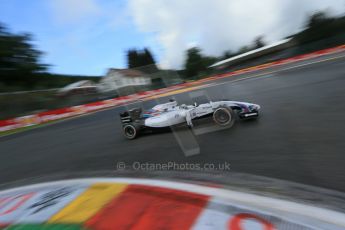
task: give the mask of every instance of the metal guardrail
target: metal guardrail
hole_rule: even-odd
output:
[[[0,120],[27,115],[48,110],[52,110],[67,107],[90,103],[106,99],[116,98],[116,97],[129,95],[141,92],[163,88],[177,84],[182,83],[182,79],[178,75],[176,71],[168,70],[159,70],[150,66],[136,68],[142,71],[149,71],[148,75],[150,75],[153,80],[151,85],[139,86],[129,86],[125,87],[105,93],[95,92],[88,92],[64,95],[58,93],[59,89],[52,89],[28,91],[21,91],[0,93],[0,105],[1,111],[0,116]]]
[[[55,92],[59,90],[59,88],[53,88],[51,89],[36,90],[22,91],[6,92],[0,93],[0,96],[14,95],[19,94],[36,93],[39,92]]]

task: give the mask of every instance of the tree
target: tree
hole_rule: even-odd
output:
[[[146,48],[144,48],[144,53],[145,61],[148,65],[153,64],[155,64],[155,61],[150,51]]]
[[[317,27],[326,23],[330,22],[333,18],[329,16],[327,12],[325,11],[319,11],[317,12],[316,12],[309,17],[307,21],[307,27],[310,28]]]
[[[127,62],[128,68],[133,68],[138,67],[139,63],[138,65],[138,54],[136,50],[135,49],[131,49],[127,51]]]
[[[220,59],[221,60],[227,59],[232,57],[235,55],[230,51],[225,51]]]
[[[14,85],[19,84],[29,86],[33,86],[38,79],[34,76],[39,73],[41,73],[47,69],[47,65],[40,63],[40,59],[42,55],[42,52],[34,48],[32,44],[31,34],[13,34],[9,32],[4,26],[0,24],[0,69],[1,81],[7,85]]]
[[[327,11],[318,11],[311,15],[306,19],[306,28],[302,31],[292,36],[295,41],[299,45],[321,40],[328,39],[328,46],[326,43],[322,42],[319,44],[324,43],[326,48],[331,44],[335,45],[344,43],[341,39],[335,37],[335,36],[341,36],[344,34],[345,22],[345,16],[339,17],[333,17],[328,14]],[[320,45],[318,49],[321,49]],[[331,39],[331,37],[335,38]]]
[[[195,47],[187,50],[187,56],[185,64],[185,73],[188,78],[195,77],[199,72],[204,70],[204,66],[203,59],[201,54],[201,50],[197,47]]]
[[[191,78],[197,77],[199,75],[208,73],[209,70],[208,67],[218,61],[218,58],[209,56],[203,56],[201,52],[201,49],[197,47],[187,49],[186,54],[185,69],[184,73],[186,77]]]
[[[153,56],[149,50],[148,48],[145,48],[142,50],[131,49],[127,51],[127,64],[128,68],[135,68],[147,66],[153,66],[153,69],[157,69]]]
[[[219,59],[215,57],[209,56],[205,56],[201,58],[203,59],[202,60],[203,66],[204,66],[203,71],[207,71],[209,66],[210,66],[218,61],[219,61]]]
[[[258,36],[254,41],[254,45],[255,49],[257,49],[265,46],[266,45],[264,41],[263,40],[263,36]]]
[[[238,54],[246,53],[247,52],[251,50],[248,46],[244,46],[240,47],[240,48],[238,52]]]

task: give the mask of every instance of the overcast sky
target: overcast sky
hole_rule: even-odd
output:
[[[326,10],[335,15],[345,13],[345,0],[197,0],[42,0],[28,1],[18,0],[0,0],[0,21],[6,25],[14,32],[31,32],[35,39],[34,43],[38,48],[46,53],[43,61],[53,65],[51,71],[59,73],[94,75],[101,75],[110,67],[124,68],[126,65],[125,50],[135,47],[140,48],[147,46],[151,49],[161,66],[167,68],[180,68],[183,64],[185,50],[192,46],[200,46],[206,55],[219,55],[228,50],[236,51],[242,46],[250,44],[256,36],[263,35],[268,43],[280,40],[284,37],[301,29],[307,16],[318,10]]]

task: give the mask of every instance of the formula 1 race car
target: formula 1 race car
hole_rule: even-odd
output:
[[[245,102],[231,101],[224,100],[213,102],[212,101],[203,104],[185,105],[186,104],[178,105],[175,100],[171,100],[167,103],[161,104],[155,106],[151,109],[143,112],[141,108],[137,108],[126,111],[120,114],[121,121],[123,126],[123,132],[125,137],[129,139],[135,139],[139,133],[145,130],[152,130],[166,128],[182,124],[187,124],[189,128],[193,126],[192,120],[208,117],[212,117],[214,122],[218,125],[223,127],[230,126],[235,122],[235,114],[241,119],[258,118],[260,106],[259,105]]]

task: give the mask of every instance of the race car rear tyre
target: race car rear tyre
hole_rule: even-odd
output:
[[[216,109],[213,114],[213,119],[216,124],[220,126],[229,126],[233,125],[233,124],[235,120],[235,115],[232,109],[227,107],[220,107]]]
[[[123,130],[124,136],[128,139],[132,140],[136,138],[138,133],[138,130],[134,125],[130,124],[125,124],[127,125],[123,126]]]

